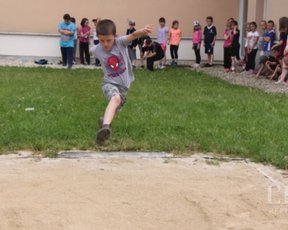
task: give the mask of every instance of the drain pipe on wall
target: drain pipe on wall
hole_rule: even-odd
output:
[[[238,23],[239,21],[240,37],[240,45],[241,47],[240,52],[240,56],[243,56],[244,54],[244,47],[245,43],[244,38],[246,34],[247,15],[248,9],[248,0],[239,0],[239,18]]]

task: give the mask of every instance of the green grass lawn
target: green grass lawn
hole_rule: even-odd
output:
[[[211,152],[251,158],[256,161],[271,163],[282,168],[288,168],[288,110],[287,95],[275,95],[248,88],[232,85],[221,80],[187,70],[181,69],[169,69],[157,72],[136,71],[136,80],[130,89],[127,103],[113,124],[113,135],[110,141],[102,148],[95,146],[95,135],[98,128],[98,118],[103,114],[106,104],[101,88],[102,74],[101,70],[57,70],[42,68],[7,68],[1,67],[0,72],[0,153],[7,153],[15,150],[28,149],[45,153],[55,153],[59,150],[79,149],[83,150],[128,151],[164,151],[182,154],[190,153],[194,151]],[[35,111],[29,112],[24,110],[28,107],[34,107]]]

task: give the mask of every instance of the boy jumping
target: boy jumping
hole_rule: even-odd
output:
[[[100,127],[98,131],[96,140],[97,144],[102,145],[110,136],[112,131],[111,128],[111,124],[116,114],[125,103],[129,87],[134,80],[133,68],[129,58],[127,46],[134,40],[142,36],[147,35],[152,32],[152,27],[148,24],[145,28],[136,31],[129,35],[120,37],[116,37],[116,26],[113,21],[106,19],[98,22],[96,30],[100,45],[94,46],[91,50],[95,57],[99,59],[103,70],[104,76],[102,87],[104,93],[109,102],[105,112],[104,117],[99,119]]]

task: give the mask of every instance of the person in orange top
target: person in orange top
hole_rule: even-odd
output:
[[[179,23],[176,19],[172,24],[172,27],[169,32],[169,41],[168,41],[170,45],[170,52],[172,60],[171,65],[173,66],[177,65],[178,57],[178,52],[180,41],[181,43],[182,34],[181,30],[179,28]]]

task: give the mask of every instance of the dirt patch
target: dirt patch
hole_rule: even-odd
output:
[[[272,81],[263,77],[259,78],[261,79],[256,79],[256,75],[248,75],[240,72],[242,68],[238,68],[236,73],[233,72],[227,73],[224,72],[223,66],[219,65],[214,66],[216,67],[210,68],[201,68],[200,72],[201,71],[204,72],[210,75],[221,79],[229,82],[236,85],[240,85],[244,86],[258,89],[271,93],[282,93],[287,94],[288,92],[288,88],[286,85],[280,84],[275,84],[275,81]]]
[[[189,158],[138,158],[128,157],[61,159],[23,158],[12,156],[1,156],[0,161],[0,228],[5,230],[32,229],[83,229],[87,230],[102,229],[155,229],[159,230],[176,229],[187,230],[195,229],[199,230],[206,229],[220,230],[227,229],[287,229],[288,201],[285,202],[285,186],[288,182],[287,174],[274,168],[241,161],[211,163],[211,159],[207,162],[204,158],[197,156]]]

